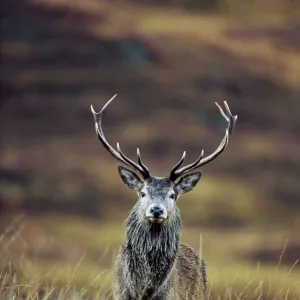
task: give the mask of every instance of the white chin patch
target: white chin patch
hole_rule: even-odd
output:
[[[166,219],[162,218],[158,218],[150,217],[149,219],[152,223],[156,223],[159,224],[161,223]]]

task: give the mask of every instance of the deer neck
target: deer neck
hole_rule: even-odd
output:
[[[146,222],[140,222],[136,211],[133,209],[126,222],[126,238],[123,245],[123,249],[125,256],[125,263],[126,265],[125,272],[131,286],[131,290],[138,292],[139,288],[149,289],[149,290],[158,288],[169,276],[177,256],[180,240],[180,234],[181,224],[179,215],[172,220],[173,221],[167,220],[168,223],[162,225],[153,224],[149,224]]]

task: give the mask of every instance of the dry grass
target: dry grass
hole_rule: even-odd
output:
[[[28,220],[26,218],[8,227],[1,236],[1,262],[2,266],[0,292],[7,300],[20,299],[16,295],[26,295],[25,299],[84,299],[85,296],[93,299],[108,299],[112,277],[112,268],[116,251],[123,238],[123,229],[114,223],[110,224],[102,224],[95,221],[48,217]],[[208,288],[211,299],[248,299],[297,300],[300,294],[299,283],[300,275],[296,260],[286,266],[285,254],[288,253],[289,243],[283,241],[284,231],[273,234],[273,244],[271,241],[272,237],[265,238],[277,253],[277,261],[272,264],[260,263],[247,259],[241,255],[253,251],[260,246],[263,235],[249,230],[217,231],[204,229],[199,241],[199,228],[185,228],[183,235],[183,241],[199,249],[199,254],[204,257],[208,264]],[[43,294],[45,298],[38,298],[37,291],[39,295]],[[106,294],[105,298],[99,296]]]

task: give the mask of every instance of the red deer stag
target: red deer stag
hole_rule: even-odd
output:
[[[102,130],[102,118],[106,110],[116,95],[105,104],[99,113],[95,112],[91,105],[91,109],[94,117],[96,133],[100,141],[112,156],[135,171],[129,169],[119,165],[118,172],[123,182],[131,189],[135,190],[138,195],[138,200],[126,220],[126,236],[117,257],[114,276],[113,293],[116,300],[206,300],[206,269],[204,261],[200,258],[194,250],[180,243],[181,220],[176,201],[181,194],[191,191],[197,184],[201,176],[201,171],[195,170],[215,159],[228,146],[229,136],[233,131],[237,116],[232,115],[226,102],[224,102],[226,112],[216,103],[222,115],[228,123],[223,140],[213,153],[205,157],[203,150],[196,161],[186,166],[180,168],[185,158],[185,152],[167,177],[159,178],[151,175],[148,168],[142,161],[139,150],[137,149],[138,165],[122,153],[118,142],[116,151],[107,141]]]

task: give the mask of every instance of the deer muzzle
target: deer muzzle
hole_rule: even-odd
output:
[[[155,223],[161,223],[165,220],[167,219],[167,212],[166,208],[163,205],[153,204],[149,206],[146,211],[146,218],[149,219],[150,222]]]

